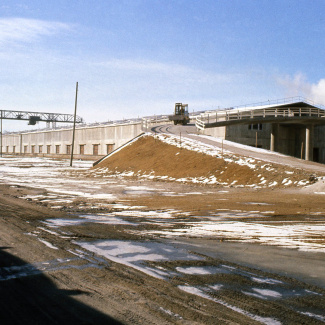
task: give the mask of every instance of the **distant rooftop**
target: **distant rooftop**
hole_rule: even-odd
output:
[[[318,104],[311,100],[305,98],[301,96],[297,96],[293,97],[285,98],[281,99],[271,100],[249,104],[242,105],[229,108],[230,109],[234,109],[249,108],[253,109],[254,108],[265,108],[273,106],[282,106],[297,103],[303,103],[308,104],[305,106],[311,106],[319,108],[325,110],[325,106],[320,104]]]

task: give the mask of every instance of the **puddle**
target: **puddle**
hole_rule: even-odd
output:
[[[144,186],[127,186],[123,192],[123,194],[130,195],[140,195],[151,194],[154,192],[160,191],[160,189],[152,188]]]
[[[252,277],[251,276],[251,280],[258,283],[273,284],[284,284],[284,282],[282,282],[282,281],[269,278]]]
[[[78,257],[72,258],[60,258],[44,262],[35,263],[31,264],[25,264],[16,266],[4,267],[0,267],[0,281],[5,281],[19,278],[24,277],[36,275],[46,272],[68,269],[77,269],[81,270],[87,268],[102,268],[108,265],[105,260],[94,257],[89,254],[89,253],[81,251],[78,253],[70,251],[72,253]],[[87,262],[80,265],[80,261]],[[78,261],[79,265],[75,263]]]
[[[276,298],[274,299],[282,298],[282,294],[277,291],[273,290],[256,288],[252,288],[252,291],[254,292],[242,292],[248,295],[252,296],[262,299]]]
[[[325,316],[316,314],[314,313],[308,312],[304,312],[300,311],[300,313],[309,317],[315,318],[316,319],[322,322],[325,322]]]
[[[274,287],[262,288],[256,288],[252,287],[241,291],[243,293],[249,296],[264,300],[273,300],[293,298],[297,297],[310,296],[315,296],[320,295],[320,294],[301,288],[300,288],[273,286]]]
[[[176,248],[170,245],[154,242],[136,242],[130,241],[108,240],[101,240],[103,241],[87,242],[75,242],[83,248],[106,258],[112,261],[129,266],[152,276],[159,278],[164,279],[172,275],[172,272],[161,270],[163,269],[149,267],[144,263],[147,261],[154,261],[197,260],[203,259],[193,254],[188,253],[186,250]]]
[[[258,316],[258,315],[248,312],[236,306],[230,304],[220,299],[218,299],[209,295],[210,291],[210,288],[206,287],[194,287],[187,285],[182,285],[178,286],[179,289],[191,294],[196,295],[201,297],[215,302],[237,312],[246,316],[263,324],[270,325],[281,325],[281,322],[273,318],[267,317]]]
[[[257,202],[246,202],[241,204],[252,205],[273,205],[269,203]]]
[[[115,214],[100,214],[90,215],[87,214],[83,215],[79,215],[79,217],[84,219],[86,223],[87,222],[92,222],[104,224],[124,225],[129,225],[136,226],[139,224],[126,221],[124,220],[115,216]]]
[[[179,211],[175,210],[161,211],[141,211],[137,210],[139,211],[124,211],[114,212],[115,215],[131,217],[144,217],[149,218],[170,219],[174,218],[173,214]]]
[[[220,273],[224,273],[228,274],[230,273],[229,269],[224,268],[221,266],[222,267],[208,266],[197,267],[192,266],[194,267],[177,267],[176,270],[177,271],[184,274],[195,275],[208,275]]]
[[[138,224],[123,220],[111,214],[100,214],[90,215],[86,214],[84,215],[79,215],[79,218],[63,219],[57,218],[53,219],[49,219],[43,222],[49,227],[54,228],[55,228],[67,226],[73,226],[82,224],[87,223],[97,223],[101,224],[120,225],[124,225],[137,226]]]

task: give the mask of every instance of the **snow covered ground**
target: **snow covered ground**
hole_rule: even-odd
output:
[[[102,179],[94,178],[83,179],[76,171],[86,171],[92,163],[81,161],[75,162],[74,168],[69,168],[68,160],[55,160],[44,158],[1,158],[0,163],[1,183],[10,184],[14,186],[27,186],[45,190],[43,194],[27,195],[22,198],[47,203],[53,208],[59,209],[70,204],[76,200],[86,199],[85,208],[112,206],[121,209],[114,214],[80,215],[77,220],[69,219],[69,224],[92,223],[127,223],[123,218],[141,217],[143,221],[150,223],[161,224],[163,229],[147,232],[148,235],[170,238],[178,236],[201,237],[211,237],[223,239],[279,246],[307,251],[325,252],[325,243],[323,238],[325,230],[325,224],[321,221],[297,222],[284,221],[278,222],[270,219],[265,215],[272,215],[272,205],[268,211],[261,212],[257,210],[249,212],[233,211],[216,211],[215,215],[197,218],[193,217],[178,228],[180,211],[173,210],[167,211],[144,211],[145,207],[130,206],[121,202],[115,202],[119,197],[115,189],[120,188],[123,195],[145,195],[154,193],[165,196],[190,195],[198,192],[180,193],[165,191],[162,183],[154,183],[150,186],[135,186],[124,180],[115,176],[106,177]],[[48,222],[49,227],[60,226],[64,225],[64,220],[57,220]],[[252,221],[253,217],[264,218],[262,223]],[[136,234],[136,228],[129,231]],[[254,201],[246,204],[254,206]],[[79,205],[80,212],[84,206]],[[317,211],[312,214],[317,216]],[[174,141],[171,137],[168,141]],[[250,218],[249,222],[244,219]]]
[[[157,242],[158,237],[174,239],[180,236],[222,239],[279,246],[313,252],[325,253],[325,244],[323,239],[325,227],[322,221],[298,222],[283,221],[279,222],[272,220],[272,205],[269,206],[270,210],[263,213],[255,209],[257,202],[246,202],[246,206],[252,206],[252,212],[225,210],[216,211],[213,215],[196,217],[182,211],[169,209],[159,210],[149,210],[144,207],[130,205],[122,199],[126,196],[138,196],[152,194],[166,196],[185,195],[190,196],[202,193],[197,191],[179,193],[164,190],[163,183],[151,183],[151,185],[136,185],[122,177],[113,176],[102,178],[85,178],[77,171],[86,171],[92,164],[88,162],[76,162],[73,169],[68,167],[68,161],[61,161],[43,158],[1,158],[0,163],[1,183],[10,185],[14,187],[25,186],[43,190],[42,194],[21,196],[25,199],[46,203],[54,209],[68,207],[77,200],[83,199],[85,207],[112,207],[111,212],[99,213],[83,213],[83,204],[79,205],[80,213],[71,215],[66,219],[48,219],[33,232],[25,235],[34,236],[47,247],[54,250],[58,249],[51,241],[43,239],[42,232],[70,240],[81,249],[121,264],[131,267],[154,277],[168,281],[175,277],[182,278],[188,276],[204,276],[220,274],[239,275],[253,284],[242,287],[231,287],[219,282],[192,286],[185,281],[177,287],[181,290],[199,296],[231,309],[263,324],[281,324],[276,318],[262,317],[231,304],[220,298],[216,298],[222,290],[236,290],[249,297],[273,301],[296,297],[314,297],[317,293],[295,288],[280,280],[245,271],[225,264],[211,265],[202,257],[181,249],[176,249],[173,245]],[[126,227],[125,232],[134,235],[143,235],[143,231],[138,229],[140,224],[155,225],[156,230],[146,231],[146,236],[153,240],[143,241],[121,240],[108,240],[82,241],[65,231],[66,226],[77,226],[83,224],[116,225]],[[69,260],[55,261],[50,265],[30,265],[28,269],[18,270],[15,277],[49,271],[61,267],[78,267],[66,265]],[[167,268],[152,264],[167,261],[184,261],[186,265]],[[301,312],[314,319],[325,321],[325,316],[302,310]],[[254,161],[242,159],[239,163],[245,163],[253,168]],[[219,194],[228,193],[227,189],[219,190]],[[96,261],[92,256],[91,262],[96,268]],[[78,250],[70,252],[77,254]],[[203,262],[202,266],[196,263]],[[260,220],[255,222],[254,218]]]
[[[166,238],[171,238],[183,236],[186,237],[198,237],[205,238],[225,239],[229,241],[237,241],[277,246],[313,252],[321,252],[325,253],[325,245],[324,240],[325,226],[323,222],[319,221],[307,223],[300,223],[296,221],[280,222],[266,220],[262,223],[228,220],[221,214],[221,220],[207,221],[189,223],[186,228],[174,228],[171,230],[162,230],[148,232],[148,235],[160,236]],[[246,217],[255,217],[252,215]]]

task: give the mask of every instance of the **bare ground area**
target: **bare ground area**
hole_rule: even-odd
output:
[[[323,192],[321,181],[307,188],[293,186],[294,181],[309,180],[313,184],[318,176],[276,165],[263,175],[278,183],[277,187],[260,186],[248,187],[222,186],[218,184],[204,186],[188,182],[152,181],[138,177],[153,172],[165,177],[171,169],[170,177],[200,177],[198,170],[202,168],[204,176],[213,174],[221,182],[237,180],[237,184],[260,183],[261,171],[227,162],[230,172],[225,176],[224,162],[168,146],[163,148],[164,154],[158,157],[150,156],[153,148],[162,145],[153,138],[151,143],[138,142],[134,147],[114,155],[102,165],[92,170],[76,170],[60,169],[54,173],[50,162],[48,166],[37,167],[30,163],[14,161],[1,173],[4,180],[0,186],[0,324],[7,324],[274,324],[316,324],[325,322],[324,234],[321,230],[324,224],[325,202]],[[252,227],[263,227],[268,231],[287,229],[289,234],[282,234],[279,243],[269,243],[261,228],[249,235]],[[238,230],[206,228],[215,225],[244,226]],[[293,181],[285,187],[281,181],[289,175]],[[121,177],[120,173],[131,172],[132,177]],[[183,173],[174,170],[183,165]],[[173,165],[172,156],[180,159]],[[191,163],[185,167],[183,158]]]

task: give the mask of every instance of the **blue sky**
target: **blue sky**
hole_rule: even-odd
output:
[[[0,0],[0,109],[68,113],[74,113],[75,82],[79,81],[78,114],[88,122],[97,122],[157,114],[171,114],[175,102],[185,102],[189,104],[190,111],[232,106],[294,96],[302,96],[325,105],[325,77],[324,73],[325,49],[325,1],[321,0],[254,0],[104,0],[8,1]],[[25,122],[4,121],[4,130],[28,129]]]

